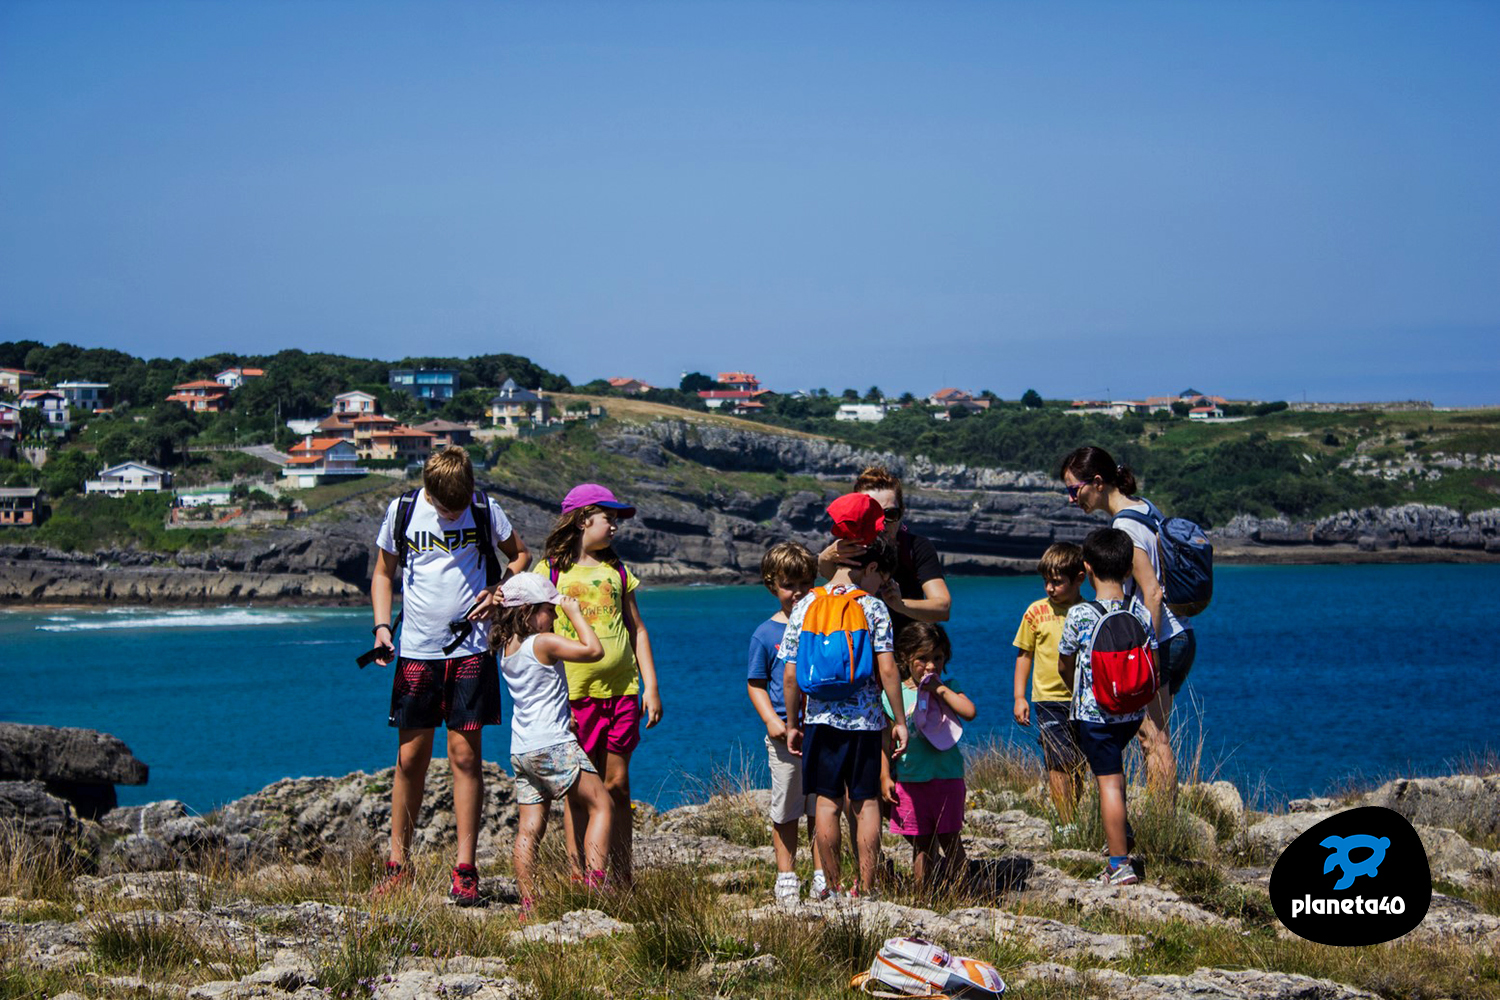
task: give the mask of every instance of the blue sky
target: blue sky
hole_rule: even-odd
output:
[[[178,356],[302,347],[375,357],[515,351],[579,380],[622,373],[672,385],[682,370],[752,369],[773,387],[988,388],[1010,398],[1033,386],[1049,396],[1142,396],[1193,387],[1240,398],[1430,399],[1447,406],[1500,403],[1500,5],[1485,2],[757,3],[36,2],[12,0],[0,6],[0,335]]]

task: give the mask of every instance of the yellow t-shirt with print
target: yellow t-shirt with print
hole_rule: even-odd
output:
[[[613,565],[601,564],[588,567],[576,565],[560,574],[555,586],[562,595],[575,598],[585,619],[598,636],[604,649],[604,657],[596,663],[565,662],[570,701],[585,697],[608,698],[637,694],[639,690],[637,663],[625,621],[620,570]],[[579,638],[566,616],[558,614],[553,632],[571,639]],[[640,582],[626,566],[625,573],[626,592],[634,591]],[[542,560],[533,570],[550,579],[551,569],[548,560]]]
[[[1024,614],[1013,643],[1020,650],[1031,653],[1033,657],[1031,701],[1067,702],[1071,700],[1071,691],[1062,680],[1058,667],[1059,659],[1058,645],[1066,615],[1072,604],[1060,605],[1046,598],[1033,602]]]

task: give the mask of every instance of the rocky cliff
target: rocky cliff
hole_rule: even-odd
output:
[[[764,549],[788,538],[821,545],[824,506],[870,464],[884,464],[904,478],[912,528],[933,539],[950,572],[962,574],[1029,572],[1041,550],[1056,540],[1077,541],[1100,522],[1068,507],[1060,485],[1046,474],[947,464],[868,451],[813,436],[745,429],[703,421],[661,420],[643,424],[618,424],[601,431],[600,446],[623,472],[624,481],[611,483],[638,506],[639,514],[617,546],[641,577],[661,582],[741,582],[755,580]],[[365,497],[345,505],[342,518],[300,527],[250,531],[214,551],[163,555],[130,549],[71,554],[25,545],[0,546],[0,602],[220,603],[238,601],[356,603],[364,599],[382,503]],[[1310,523],[1239,516],[1214,532],[1221,559],[1228,561],[1500,560],[1500,509],[1464,515],[1442,507],[1411,505],[1345,512]],[[553,520],[558,489],[513,475],[503,464],[481,476],[533,548],[539,548]],[[817,480],[818,488],[736,488],[715,473],[767,472],[781,479]],[[660,473],[670,465],[686,463],[700,472],[691,488]]]

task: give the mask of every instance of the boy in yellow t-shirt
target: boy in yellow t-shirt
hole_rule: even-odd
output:
[[[1036,569],[1042,577],[1047,597],[1030,604],[1022,619],[1013,643],[1018,649],[1015,674],[1013,715],[1018,725],[1030,726],[1032,710],[1025,693],[1027,678],[1031,676],[1031,700],[1034,704],[1039,739],[1048,776],[1050,794],[1062,823],[1071,823],[1082,790],[1084,761],[1069,715],[1071,691],[1060,677],[1058,645],[1067,611],[1081,601],[1080,592],[1085,574],[1081,547],[1070,543],[1054,543],[1044,552]]]

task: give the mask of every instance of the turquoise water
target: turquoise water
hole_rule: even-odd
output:
[[[1500,659],[1491,645],[1500,616],[1500,567],[1424,565],[1410,566],[1225,567],[1218,571],[1214,606],[1199,621],[1198,657],[1173,724],[1203,746],[1204,765],[1270,801],[1326,791],[1348,781],[1441,771],[1500,750]],[[352,659],[369,646],[367,609],[178,609],[0,612],[0,719],[98,729],[120,736],[152,770],[148,786],[120,789],[123,804],[177,797],[202,812],[284,777],[376,770],[395,763],[396,735],[385,726],[390,686],[389,668],[358,669]],[[725,770],[764,775],[763,729],[745,697],[744,664],[749,633],[776,608],[762,588],[748,587],[642,588],[640,603],[657,658],[666,716],[645,738],[631,765],[635,797],[667,807],[699,795]],[[1012,640],[1020,614],[1042,591],[1035,578],[954,579],[953,665],[981,712],[964,739],[1030,742],[1031,735],[1011,722]],[[508,725],[486,731],[486,757],[508,762]]]

